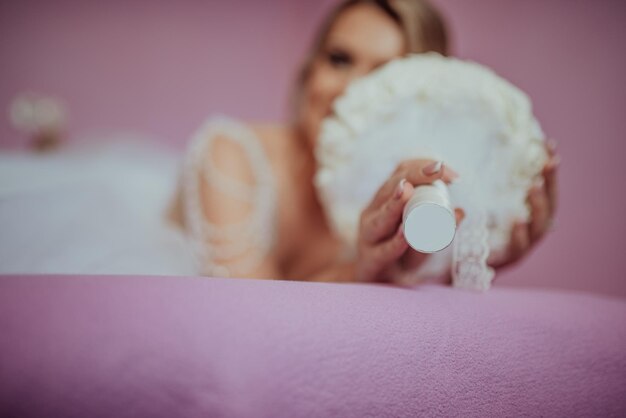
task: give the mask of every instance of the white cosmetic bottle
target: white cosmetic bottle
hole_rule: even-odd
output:
[[[435,253],[448,247],[453,240],[456,230],[456,220],[449,193],[444,182],[439,179],[429,185],[421,185],[415,188],[414,194],[405,207],[403,213],[403,228],[404,236],[411,248],[421,253]]]

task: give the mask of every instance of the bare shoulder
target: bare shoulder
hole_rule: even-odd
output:
[[[290,146],[293,142],[293,130],[286,124],[262,122],[251,122],[247,125],[255,134],[261,142],[268,155],[271,159],[283,157],[290,152]]]
[[[234,137],[229,137],[228,130],[223,133],[218,133],[214,136],[210,146],[205,149],[198,158],[202,161],[201,166],[211,168],[225,176],[246,184],[254,184],[258,177],[259,173],[255,172],[254,164],[249,159],[250,155],[245,149],[245,144],[238,141],[233,141]],[[262,122],[249,122],[239,121],[242,125],[252,133],[255,139],[259,141],[273,174],[279,181],[285,178],[285,170],[287,170],[287,162],[292,158],[293,130],[286,124]],[[182,218],[181,207],[182,201],[182,191],[179,183],[176,195],[168,212],[168,219],[180,225]]]

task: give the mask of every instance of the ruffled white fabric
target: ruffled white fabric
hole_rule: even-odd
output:
[[[523,92],[481,65],[428,53],[393,60],[382,68],[351,84],[344,95],[336,101],[333,115],[324,120],[316,152],[319,167],[315,180],[324,206],[335,230],[350,248],[355,248],[359,215],[382,184],[401,161],[413,158],[442,159],[460,174],[460,179],[449,187],[453,205],[464,209],[467,217],[458,228],[454,243],[444,251],[431,255],[419,270],[407,273],[402,279],[411,282],[447,275],[451,271],[456,286],[483,290],[488,289],[495,273],[486,263],[504,255],[514,219],[529,219],[529,210],[525,202],[527,192],[548,158],[543,143],[545,137],[532,112],[530,100]]]
[[[260,142],[254,133],[239,121],[222,115],[215,115],[207,120],[193,136],[184,160],[183,175],[183,203],[185,220],[198,262],[198,269],[204,274],[221,277],[226,277],[253,272],[272,248],[275,240],[276,187],[271,167]],[[236,200],[250,209],[250,215],[240,222],[219,225],[212,222],[205,216],[203,209],[201,179],[214,190],[218,190],[220,194]],[[226,175],[214,166],[211,156],[212,143],[220,136],[236,143],[243,151],[241,157],[250,166],[255,180],[254,184],[249,184]],[[230,260],[220,264],[219,260]]]

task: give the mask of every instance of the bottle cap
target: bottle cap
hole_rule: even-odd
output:
[[[418,186],[412,198],[406,205],[403,216],[403,226],[404,236],[408,243],[414,250],[424,253],[432,253],[440,251],[449,246],[455,236],[456,226],[456,219],[451,207],[448,194],[444,183],[430,185]]]

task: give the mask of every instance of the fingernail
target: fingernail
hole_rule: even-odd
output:
[[[428,165],[422,169],[422,173],[425,175],[429,176],[433,175],[437,173],[441,170],[443,163],[443,161],[438,161]]]
[[[551,139],[547,140],[547,146],[548,146],[550,150],[555,151],[557,147],[557,144],[555,140]]]
[[[404,186],[406,182],[406,179],[402,178],[398,184],[394,193],[394,199],[399,199],[402,195],[404,190]]]
[[[533,188],[537,188],[539,191],[544,185],[544,181],[543,177],[537,177],[533,182]]]

